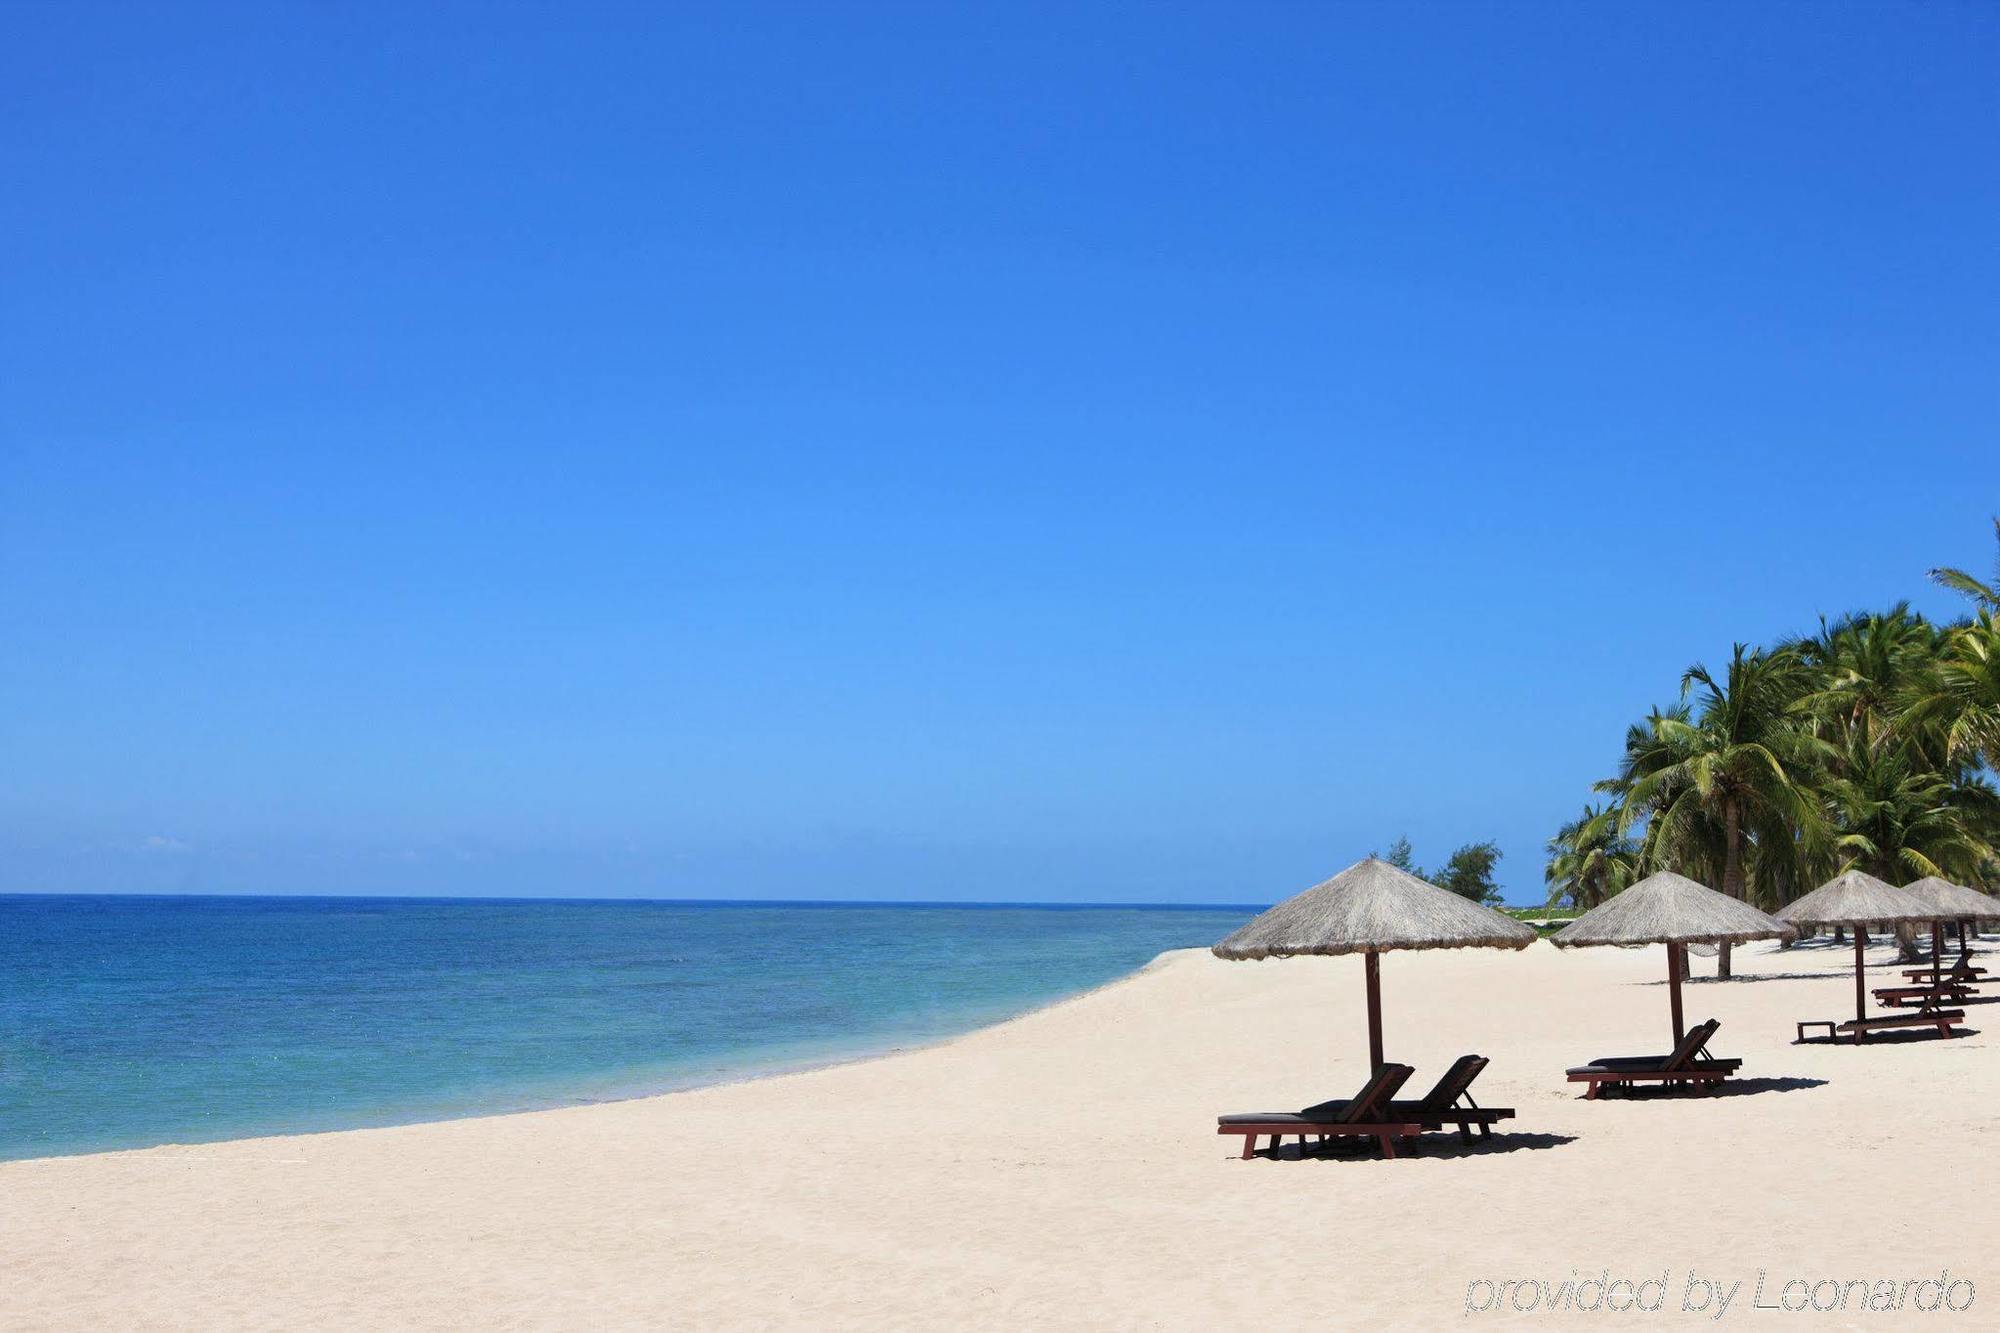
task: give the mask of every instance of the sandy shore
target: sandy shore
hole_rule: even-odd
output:
[[[1903,1288],[1904,1310],[1809,1316],[1810,1327],[2000,1326],[1995,1150],[2000,1144],[2000,1005],[1973,1004],[1971,1037],[1837,1047],[1791,1045],[1793,1020],[1851,1012],[1850,953],[1823,948],[1738,950],[1740,983],[1691,985],[1688,1019],[1721,1018],[1717,1049],[1745,1058],[1745,1077],[1724,1096],[1583,1103],[1560,1072],[1599,1053],[1664,1049],[1668,1033],[1663,950],[1558,952],[1542,943],[1526,951],[1392,955],[1383,963],[1388,1055],[1418,1066],[1417,1086],[1468,1049],[1490,1055],[1483,1100],[1519,1108],[1512,1132],[1475,1151],[1440,1135],[1416,1158],[1241,1162],[1212,1126],[1217,1112],[1294,1105],[1351,1092],[1366,1065],[1358,959],[1225,964],[1200,951],[1170,954],[1130,980],[942,1046],[843,1067],[632,1102],[449,1123],[0,1165],[0,1322],[7,1326],[1000,1326],[1149,1328],[1479,1325],[1522,1317],[1464,1311],[1491,1298],[1478,1281],[1667,1278],[1660,1321],[1682,1321],[1689,1276],[1739,1283],[1729,1321],[1786,1319],[1751,1306],[1760,1269],[1772,1304],[1787,1280],[1969,1278],[1977,1287],[1968,1313],[1918,1314],[1923,1288]]]

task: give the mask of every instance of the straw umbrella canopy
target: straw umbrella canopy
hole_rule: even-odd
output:
[[[1798,927],[1854,926],[1857,1023],[1867,1018],[1863,927],[1870,924],[1920,924],[1935,920],[1939,914],[1921,898],[1859,870],[1850,869],[1779,910],[1777,918]]]
[[[1304,955],[1364,954],[1372,1069],[1383,1065],[1378,956],[1385,951],[1471,947],[1524,948],[1538,937],[1531,927],[1371,856],[1335,876],[1268,909],[1211,948],[1216,956],[1230,960],[1256,960]]]
[[[1682,981],[1686,973],[1685,949],[1689,943],[1743,942],[1756,939],[1787,938],[1795,934],[1795,929],[1746,903],[1671,872],[1659,872],[1637,882],[1554,933],[1551,941],[1559,947],[1668,945],[1671,1020],[1676,1044],[1684,1037]]]
[[[1929,876],[1904,886],[1904,891],[1920,899],[1937,913],[1940,920],[2000,920],[2000,900],[1965,886],[1959,885],[1936,876]]]
[[[1932,923],[1932,976],[1934,986],[1942,979],[1939,961],[1943,946],[1943,925],[1946,920],[1959,921],[1961,943],[1963,947],[1963,921],[2000,920],[2000,901],[1970,888],[1953,883],[1937,876],[1928,876],[1904,886],[1905,891],[1920,899],[1940,914]]]

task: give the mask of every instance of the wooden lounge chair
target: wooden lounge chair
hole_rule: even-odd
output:
[[[1674,1051],[1664,1056],[1622,1057],[1603,1057],[1566,1071],[1568,1081],[1587,1083],[1586,1099],[1597,1099],[1606,1085],[1630,1085],[1642,1082],[1656,1082],[1668,1087],[1682,1085],[1705,1095],[1741,1067],[1739,1059],[1720,1059],[1706,1053],[1706,1043],[1721,1024],[1713,1018],[1688,1030]]]
[[[1947,980],[1935,986],[1926,983],[1875,988],[1872,993],[1879,1004],[1890,1007],[1913,1007],[1929,1010],[1938,1007],[1941,1001],[1962,1002],[1975,992],[1964,984]]]
[[[1933,961],[1905,964],[1899,969],[1907,975],[1929,975],[1934,969],[1947,975],[1982,976],[1987,974],[1987,968],[1972,961],[1972,957],[1967,955],[1941,955]]]
[[[1931,1027],[1942,1037],[1950,1037],[1954,1026],[1964,1021],[1963,1009],[1924,1009],[1891,1014],[1883,1014],[1861,1019],[1851,1019],[1831,1025],[1835,1037],[1848,1036],[1858,1045],[1870,1031]],[[1803,1028],[1809,1024],[1800,1024],[1802,1041]]]
[[[1974,987],[1981,985],[1987,969],[1960,964],[1949,966],[1941,965],[1934,971],[1942,982]],[[1926,966],[1902,969],[1902,975],[1911,982],[1928,982],[1934,973],[1933,968]]]
[[[1387,1103],[1382,1118],[1391,1120],[1408,1119],[1420,1121],[1428,1132],[1440,1130],[1447,1124],[1455,1125],[1466,1142],[1473,1142],[1475,1129],[1480,1137],[1490,1137],[1492,1123],[1515,1116],[1513,1108],[1480,1107],[1470,1094],[1470,1086],[1490,1062],[1483,1056],[1465,1055],[1454,1062],[1421,1100],[1393,1099]],[[1336,1115],[1348,1107],[1348,1101],[1331,1101],[1304,1108],[1299,1114],[1307,1117]]]
[[[1480,1138],[1490,1137],[1492,1123],[1515,1116],[1512,1108],[1479,1107],[1470,1092],[1471,1085],[1490,1062],[1483,1056],[1465,1055],[1454,1062],[1426,1096],[1415,1101],[1393,1100],[1388,1105],[1389,1118],[1419,1117],[1426,1130],[1441,1130],[1446,1123],[1456,1125],[1462,1139],[1469,1144],[1474,1141],[1475,1131]]]
[[[1389,1112],[1389,1099],[1415,1071],[1409,1065],[1385,1064],[1374,1072],[1359,1093],[1350,1100],[1328,1103],[1300,1112],[1270,1112],[1219,1116],[1218,1135],[1244,1135],[1243,1159],[1254,1157],[1260,1136],[1271,1135],[1273,1152],[1287,1135],[1298,1135],[1302,1148],[1307,1137],[1365,1136],[1375,1138],[1384,1159],[1396,1157],[1396,1139],[1417,1137],[1423,1130],[1423,1122]]]

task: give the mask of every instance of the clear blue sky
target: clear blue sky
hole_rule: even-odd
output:
[[[1236,901],[1282,897],[1407,831],[1427,864],[1467,839],[1497,837],[1510,899],[1540,901],[1541,843],[1614,764],[1622,731],[1696,660],[1897,597],[1949,613],[1926,568],[1990,563],[2000,464],[2000,12],[1984,5],[842,6],[361,5],[18,5],[0,51],[0,889]]]

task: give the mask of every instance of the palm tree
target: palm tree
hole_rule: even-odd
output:
[[[1941,762],[2000,769],[2000,617],[1992,610],[1981,610],[1972,622],[1950,629],[1938,655],[1901,695],[1904,723],[1918,734],[1933,735]]]
[[[1833,844],[1846,859],[1841,868],[1858,867],[1892,884],[1934,875],[1959,881],[1970,876],[1994,850],[1980,836],[1976,786],[1960,784],[1932,770],[1907,748],[1871,749],[1857,746],[1842,774],[1824,779],[1823,796],[1838,831]]]
[[[1959,781],[1934,770],[1913,746],[1869,747],[1856,735],[1839,773],[1827,776],[1822,785],[1823,800],[1838,832],[1833,845],[1844,860],[1841,868],[1858,867],[1892,884],[1933,875],[1962,882],[1977,874],[1994,850],[1988,841],[1990,788],[1974,776]],[[1905,961],[1917,958],[1914,930],[1900,924],[1895,933]]]
[[[1812,684],[1810,673],[1794,651],[1752,652],[1739,643],[1720,682],[1700,663],[1689,668],[1682,680],[1683,698],[1698,696],[1699,710],[1691,719],[1686,708],[1654,713],[1634,750],[1635,728],[1628,735],[1628,751],[1615,787],[1625,795],[1626,827],[1642,815],[1648,824],[1644,858],[1648,868],[1665,868],[1696,875],[1719,854],[1722,892],[1747,900],[1746,853],[1751,840],[1815,839],[1823,822],[1808,779],[1823,749],[1792,708]],[[1722,946],[1717,975],[1729,976],[1729,948]]]
[[[1997,557],[1992,581],[1983,581],[1962,570],[1947,567],[1930,570],[1931,581],[1972,598],[1976,609],[1973,619],[1950,627],[1931,678],[1905,700],[1912,718],[1941,730],[1947,760],[2000,770],[2000,561]],[[2000,517],[1994,519],[1995,540],[2000,542]]]
[[[1995,571],[1991,582],[1982,581],[1962,570],[1949,567],[1936,568],[1929,571],[1929,577],[1936,584],[1970,597],[1978,608],[1988,612],[2000,612],[2000,558],[1996,558]],[[2000,541],[2000,517],[1995,517],[1994,522],[1996,541]]]
[[[1949,625],[1933,624],[1901,603],[1883,612],[1821,621],[1819,633],[1755,652],[1738,643],[1720,680],[1699,663],[1683,674],[1680,702],[1628,728],[1618,776],[1592,786],[1616,799],[1608,809],[1589,806],[1550,840],[1545,875],[1552,901],[1598,902],[1636,875],[1669,868],[1773,909],[1845,866],[1858,865],[1895,882],[1931,873],[1987,887],[2000,883],[2000,796],[1992,777],[2000,768],[2000,563],[1990,582],[1949,567],[1930,571],[1931,580],[1974,600],[1971,618]],[[1729,976],[1729,951],[1724,945],[1718,975]]]
[[[1708,884],[1719,878],[1722,857],[1721,825],[1696,808],[1671,821],[1660,819],[1658,808],[1637,803],[1630,797],[1636,776],[1655,772],[1679,762],[1685,756],[1692,709],[1683,701],[1666,708],[1654,708],[1643,721],[1627,728],[1619,777],[1593,783],[1593,790],[1613,797],[1620,812],[1620,832],[1640,829],[1635,873],[1647,873],[1669,868]]]
[[[1622,830],[1622,811],[1615,803],[1602,806],[1586,805],[1581,815],[1563,826],[1547,844],[1549,859],[1545,868],[1545,881],[1549,887],[1548,905],[1557,906],[1565,899],[1577,909],[1589,910],[1628,887],[1634,879],[1640,845]]]
[[[1910,611],[1907,603],[1900,603],[1884,613],[1848,615],[1830,625],[1822,618],[1820,635],[1784,644],[1808,671],[1811,683],[1791,707],[1814,720],[1816,734],[1830,741],[1840,741],[1848,731],[1859,731],[1870,745],[1884,744],[1895,731],[1900,712],[1899,699],[1936,656],[1943,632]]]

